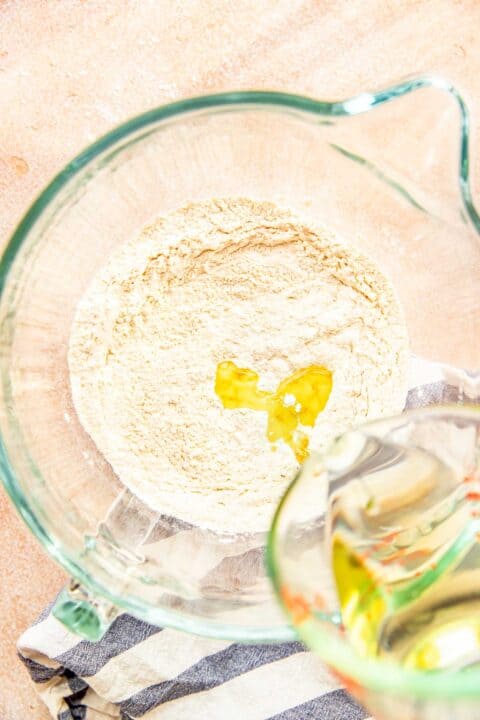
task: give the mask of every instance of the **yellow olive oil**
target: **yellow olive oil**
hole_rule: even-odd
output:
[[[314,365],[300,369],[279,383],[276,391],[272,392],[259,389],[258,384],[260,379],[258,373],[246,368],[239,368],[231,361],[218,363],[215,381],[215,392],[227,409],[243,408],[267,412],[267,437],[273,446],[280,440],[284,441],[293,451],[298,462],[303,462],[308,456],[309,439],[306,429],[313,427],[319,414],[326,406],[332,387],[332,373],[323,367]]]
[[[384,457],[377,453],[378,464],[346,483],[331,495],[329,509],[329,542],[332,569],[345,632],[361,656],[393,659],[411,669],[431,672],[447,668],[462,669],[480,663],[480,474],[477,469],[465,475],[450,468],[428,453],[416,447],[402,453],[393,451]]]

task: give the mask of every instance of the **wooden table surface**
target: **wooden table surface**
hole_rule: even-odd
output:
[[[164,0],[0,0],[0,239],[4,244],[23,211],[49,178],[76,153],[97,136],[132,115],[174,99],[208,92],[242,88],[281,89],[330,99],[346,96],[361,89],[371,89],[411,73],[433,71],[445,74],[465,92],[472,107],[476,130],[480,121],[480,53],[477,36],[480,25],[480,3],[449,0],[259,0],[192,0],[188,2]],[[64,582],[64,576],[25,529],[7,498],[0,490],[0,578],[0,720],[45,720],[49,716],[36,698],[26,674],[15,656],[15,640]]]

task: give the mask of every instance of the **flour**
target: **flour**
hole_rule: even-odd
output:
[[[240,409],[225,409],[213,390],[217,365],[226,359],[259,372],[261,388],[274,391],[280,381],[298,369],[317,363],[333,371],[333,388],[326,408],[319,416],[311,434],[310,448],[322,450],[335,435],[357,422],[402,410],[406,392],[407,335],[402,312],[389,282],[369,259],[275,205],[242,199],[224,199],[192,204],[162,218],[119,249],[93,281],[78,307],[70,338],[69,362],[73,400],[80,420],[123,483],[150,506],[166,514],[221,531],[243,532],[267,529],[273,510],[297,466],[290,447],[280,444],[274,451],[265,436],[266,413]]]

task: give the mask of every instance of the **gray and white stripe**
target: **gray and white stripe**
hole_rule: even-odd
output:
[[[67,631],[51,614],[25,632],[18,642],[19,654],[55,720],[132,720],[139,718],[146,720],[189,720],[194,717],[198,720],[291,720],[315,719],[326,720],[363,720],[367,713],[345,694],[317,659],[298,642],[266,645],[242,645],[187,635],[167,629],[163,630],[126,615],[119,615],[100,642],[82,641]]]

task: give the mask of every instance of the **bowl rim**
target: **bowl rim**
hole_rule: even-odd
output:
[[[480,219],[471,197],[469,174],[469,118],[468,109],[460,94],[448,80],[434,75],[423,75],[401,81],[376,92],[364,92],[344,100],[330,102],[288,93],[268,91],[236,91],[195,97],[160,106],[136,116],[116,127],[91,144],[71,160],[47,185],[24,214],[10,238],[0,259],[0,303],[4,300],[10,273],[19,252],[28,235],[58,194],[83,170],[120,141],[150,127],[153,131],[161,123],[200,111],[264,109],[304,114],[317,119],[355,116],[367,112],[380,105],[402,97],[417,89],[433,87],[449,93],[457,102],[460,112],[460,153],[458,169],[459,188],[465,209],[475,229],[480,233]],[[13,465],[10,461],[4,438],[0,435],[0,478],[18,511],[32,532],[55,560],[94,594],[104,597],[117,606],[150,622],[193,633],[217,638],[258,642],[290,641],[296,638],[295,630],[290,625],[266,626],[245,626],[188,617],[175,611],[163,610],[126,595],[118,597],[104,584],[95,580],[74,558],[61,550],[54,537],[44,528],[33,507],[17,481]]]

